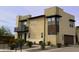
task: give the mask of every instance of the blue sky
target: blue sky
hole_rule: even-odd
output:
[[[16,16],[19,15],[25,15],[32,14],[30,15],[35,16],[39,15],[44,14],[44,9],[51,7],[53,6],[34,6],[36,7],[32,6],[0,6],[0,26],[2,26],[2,25],[7,27],[10,28],[11,32],[14,33],[14,28],[16,25]],[[76,23],[75,23],[77,27],[79,24],[79,6],[61,6],[62,9],[65,9],[63,10],[75,16]]]

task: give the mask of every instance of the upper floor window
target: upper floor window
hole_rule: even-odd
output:
[[[28,25],[27,22],[23,22],[25,23],[23,24],[27,26]]]
[[[59,24],[60,16],[54,16],[46,18],[48,19],[48,35],[57,34],[55,33],[59,32]]]
[[[48,19],[48,35],[51,35],[55,33],[56,31],[56,26],[55,17],[46,18]]]
[[[70,20],[70,25],[69,23],[70,27],[74,27],[75,23],[74,25],[75,20],[70,19],[69,22]]]
[[[20,26],[24,26],[22,25],[28,26],[27,22],[19,22]]]
[[[52,25],[55,24],[55,18],[53,16],[52,18],[48,18],[48,25]]]

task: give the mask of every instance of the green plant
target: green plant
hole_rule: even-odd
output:
[[[30,41],[28,41],[27,44],[30,48],[32,47],[33,43]]]
[[[34,41],[35,46],[36,44],[36,42]]]
[[[16,39],[15,44],[16,42],[16,48],[20,47],[21,50],[24,44],[25,44],[25,40],[23,39]]]
[[[13,35],[10,30],[10,29],[4,26],[1,26],[0,29],[0,35],[3,36],[13,36]]]
[[[15,50],[13,49],[17,46],[15,45],[17,44],[13,43],[11,44],[10,45],[10,49],[13,50]]]
[[[79,45],[79,41],[77,44]]]
[[[49,40],[47,43],[48,46],[52,44],[51,43]]]
[[[45,43],[42,41],[39,42],[39,43],[41,47],[42,50],[46,49],[45,48]]]
[[[41,45],[43,41],[39,41],[39,45]]]
[[[61,43],[57,43],[57,47],[59,48],[63,45]]]

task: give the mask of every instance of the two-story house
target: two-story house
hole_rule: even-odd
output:
[[[21,16],[17,16],[16,23],[15,33],[16,32],[15,38],[25,39],[25,41],[30,41],[34,42],[39,43],[39,41],[44,41],[47,45],[47,42],[52,42],[50,43],[56,46],[59,42],[60,43],[63,45],[68,44],[72,45],[76,43],[75,36],[75,17],[72,15],[68,13],[67,13],[62,9],[58,7],[50,7],[52,8],[48,8],[44,10],[44,15],[41,15],[33,17],[31,15]]]

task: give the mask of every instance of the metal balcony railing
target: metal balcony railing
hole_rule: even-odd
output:
[[[29,30],[30,29],[26,26],[22,26],[18,27],[15,27],[14,30],[16,32],[28,32]]]

